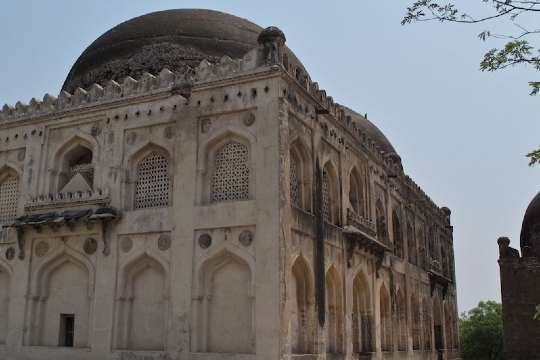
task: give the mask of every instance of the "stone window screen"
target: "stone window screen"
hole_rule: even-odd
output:
[[[302,207],[301,190],[301,186],[299,168],[299,164],[297,158],[291,153],[290,162],[290,191],[291,201],[294,206],[298,207]]]
[[[247,200],[249,197],[250,170],[249,165],[249,151],[247,146],[238,142],[229,142],[219,149],[215,156],[214,163],[214,173],[211,182],[211,198],[212,202],[243,200]]]
[[[4,224],[8,223],[12,221],[16,218],[17,214],[18,201],[19,195],[19,182],[18,177],[11,175],[0,183],[0,224]]]
[[[326,222],[331,223],[332,221],[331,207],[332,205],[331,192],[331,188],[330,179],[327,171],[323,169],[322,190],[322,203],[323,217]]]
[[[134,204],[135,209],[151,208],[158,207],[165,207],[169,205],[170,189],[169,164],[168,158],[156,152],[151,152],[137,164],[136,173],[136,178]]]

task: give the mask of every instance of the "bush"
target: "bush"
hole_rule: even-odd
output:
[[[460,320],[460,335],[462,354],[463,360],[503,360],[503,338],[502,313],[502,308],[501,304],[491,301],[481,301],[477,307],[461,315]]]

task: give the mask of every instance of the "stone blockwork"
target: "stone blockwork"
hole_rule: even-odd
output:
[[[533,200],[527,210],[523,222],[521,234],[521,256],[518,250],[510,247],[510,239],[502,237],[498,241],[500,255],[499,259],[503,310],[504,346],[505,359],[512,360],[535,360],[540,359],[540,321],[534,319],[536,305],[540,305],[540,196],[540,192]]]
[[[400,157],[385,136],[366,118],[335,102],[313,80],[285,43],[285,34],[275,27],[262,30],[251,50],[237,58],[210,56],[195,67],[179,65],[180,73],[164,69],[158,73],[99,84],[60,95],[4,107],[0,115],[0,220],[4,228],[0,240],[0,359],[294,359],[458,359],[457,313],[452,231],[449,208],[440,208],[404,173]]]

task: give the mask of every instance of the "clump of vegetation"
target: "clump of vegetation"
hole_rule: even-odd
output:
[[[493,301],[481,301],[477,307],[461,315],[460,320],[460,336],[462,355],[463,360],[503,360],[503,336],[502,313],[502,308],[501,304]]]

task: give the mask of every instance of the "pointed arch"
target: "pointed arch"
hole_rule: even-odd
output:
[[[69,314],[73,315],[75,329],[73,343],[73,347],[87,347],[90,342],[89,322],[91,318],[91,307],[94,290],[94,270],[92,264],[81,254],[64,246],[50,256],[48,260],[44,262],[38,267],[33,284],[33,295],[34,305],[32,309],[32,323],[38,325],[31,335],[31,340],[33,344],[48,346],[64,346],[58,335],[62,326],[60,319],[62,314]]]
[[[446,349],[453,349],[454,347],[453,341],[454,337],[453,332],[453,315],[451,311],[451,306],[450,306],[448,301],[444,301],[444,319],[445,339]]]
[[[255,335],[254,328],[254,313],[253,309],[254,301],[252,289],[253,276],[250,265],[245,259],[227,249],[223,249],[208,259],[201,265],[199,277],[200,285],[200,293],[203,300],[199,303],[198,330],[198,345],[199,351],[221,353],[242,353],[249,354],[254,352]]]
[[[398,351],[407,351],[408,334],[407,331],[407,312],[406,299],[402,290],[400,288],[396,294],[396,331],[397,339]]]
[[[394,208],[392,211],[392,229],[394,245],[394,252],[397,257],[402,258],[404,257],[404,247],[402,229],[401,222],[399,214],[399,209]]]
[[[415,265],[418,263],[418,253],[416,243],[416,237],[415,237],[413,225],[409,221],[407,224],[407,231],[406,229],[407,236],[408,252],[408,256],[409,262]]]
[[[432,313],[430,303],[430,299],[427,297],[422,300],[422,317],[423,339],[423,350],[428,351],[432,349]]]
[[[370,289],[368,285],[367,278],[363,272],[358,272],[353,281],[353,312],[352,317],[353,351],[356,353],[368,353],[373,352],[374,347],[373,326],[373,311],[371,301]]]
[[[433,302],[433,332],[435,339],[435,349],[440,350],[444,349],[444,324],[442,304],[438,295],[435,295]]]
[[[250,200],[254,195],[254,170],[253,161],[255,157],[253,144],[257,141],[253,135],[244,129],[234,126],[230,126],[225,129],[220,129],[210,134],[207,139],[201,144],[199,169],[202,193],[200,197],[203,204],[220,202]]]
[[[380,315],[381,349],[384,352],[388,352],[393,351],[392,330],[392,323],[391,304],[390,295],[384,284],[382,284],[380,290]]]
[[[116,347],[120,349],[155,351],[165,350],[165,342],[167,330],[168,297],[169,292],[167,270],[160,260],[145,252],[130,261],[123,267],[120,277],[116,327]]]
[[[130,156],[129,161],[130,167],[132,174],[132,190],[133,208],[138,209],[166,207],[171,205],[172,193],[172,174],[171,157],[168,150],[154,143],[149,142],[140,148]]]
[[[418,265],[422,267],[422,268],[426,268],[427,260],[427,255],[425,243],[426,243],[425,233],[423,225],[421,225],[417,227],[417,232],[416,239],[418,246]]]
[[[56,149],[54,153],[54,163],[53,165],[55,177],[52,182],[53,190],[60,192],[90,191],[93,189],[95,176],[94,172],[97,159],[97,152],[98,146],[93,138],[80,134],[76,134]]]
[[[340,204],[339,189],[339,179],[336,168],[330,160],[326,162],[323,168],[322,179],[322,203],[324,220],[329,223],[336,225],[339,225],[340,213],[340,209],[339,202]]]
[[[343,327],[344,319],[342,285],[339,274],[334,265],[332,265],[326,273],[326,290],[327,336],[326,349],[327,353],[343,353]]]
[[[388,242],[388,229],[387,222],[386,209],[383,203],[379,197],[376,202],[375,206],[376,218],[376,225],[378,237],[382,242]]]
[[[421,331],[422,327],[421,318],[421,309],[417,294],[411,294],[411,328],[413,344],[413,350],[421,350],[421,339],[422,335]]]
[[[291,203],[295,206],[307,211],[311,211],[311,202],[312,166],[311,157],[303,141],[299,137],[290,144],[290,189]]]
[[[48,295],[46,286],[48,282],[52,272],[66,263],[72,263],[73,265],[78,267],[87,274],[88,279],[87,286],[85,293],[87,297],[93,297],[94,293],[95,277],[95,269],[93,265],[86,256],[64,245],[63,245],[50,254],[48,258],[37,267],[34,273],[35,275],[35,281],[32,282],[32,292],[33,296],[46,296]]]
[[[360,172],[356,166],[354,166],[351,171],[349,177],[349,202],[354,212],[361,217],[365,217],[365,193],[363,177]]]
[[[16,168],[6,164],[0,168],[0,225],[11,223],[17,216],[21,190],[20,179],[20,175]]]
[[[294,354],[308,354],[313,353],[314,349],[314,291],[311,272],[307,262],[301,254],[296,259],[291,268],[291,275],[290,298],[292,310],[290,321],[291,351]]]

